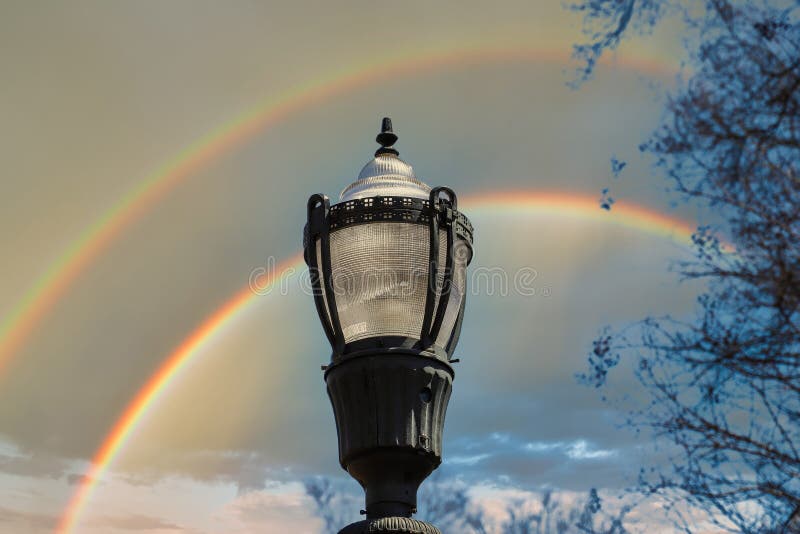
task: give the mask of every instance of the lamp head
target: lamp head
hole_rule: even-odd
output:
[[[362,169],[357,180],[343,190],[338,203],[332,205],[325,195],[312,195],[308,203],[308,218],[304,238],[304,255],[310,271],[318,313],[333,350],[333,361],[368,351],[405,351],[425,354],[447,361],[457,343],[466,296],[466,268],[472,257],[472,226],[467,218],[457,210],[457,198],[454,190],[444,187],[431,188],[417,177],[412,166],[400,159],[398,151],[391,147],[397,140],[389,118],[384,118],[377,140],[382,146]]]

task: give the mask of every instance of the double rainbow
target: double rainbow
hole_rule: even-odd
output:
[[[84,231],[49,267],[0,323],[0,377],[14,355],[48,313],[91,262],[133,222],[139,218],[197,170],[264,130],[313,105],[318,105],[349,92],[401,77],[419,75],[441,69],[454,69],[503,62],[535,62],[564,63],[569,57],[555,50],[499,49],[483,49],[453,50],[372,62],[325,79],[299,86],[265,101],[187,147],[174,158],[151,173]],[[657,61],[626,59],[620,63],[626,68],[660,76],[672,72]]]
[[[195,142],[144,179],[81,234],[31,287],[0,324],[0,376],[15,354],[41,321],[92,261],[125,229],[196,171],[265,129],[312,105],[317,105],[340,95],[396,78],[422,74],[440,69],[463,68],[501,62],[564,62],[569,58],[564,54],[553,50],[495,49],[482,48],[453,50],[372,62],[322,80],[300,86],[264,102]],[[162,363],[127,406],[94,456],[89,470],[70,501],[57,527],[57,532],[64,534],[72,531],[97,482],[122,449],[133,431],[189,362],[200,353],[203,346],[255,302],[255,294],[247,287],[239,291],[195,329]],[[556,213],[560,215],[605,220],[657,234],[686,238],[693,232],[689,224],[637,206],[618,204],[611,215],[599,210],[595,198],[557,193],[508,192],[475,197],[462,201],[465,208],[491,208],[500,204],[528,212]],[[627,59],[621,66],[656,75],[666,75],[672,70],[655,61]],[[299,256],[293,256],[279,265],[270,284],[280,277],[282,272],[300,263]]]
[[[130,402],[105,439],[92,460],[90,468],[65,510],[57,530],[57,534],[68,534],[72,531],[101,477],[123,449],[136,428],[156,405],[158,400],[188,365],[219,332],[256,303],[258,294],[248,285],[240,290],[206,319],[167,357]],[[459,203],[465,211],[504,209],[530,214],[548,214],[584,220],[600,221],[632,228],[639,231],[688,243],[694,230],[691,224],[637,205],[618,203],[612,213],[601,210],[596,197],[554,192],[511,191],[466,197]],[[260,289],[267,290],[284,275],[294,271],[303,264],[301,255],[297,254],[278,264],[267,280],[260,280]]]

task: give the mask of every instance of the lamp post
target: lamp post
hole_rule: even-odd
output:
[[[344,189],[338,203],[332,205],[326,195],[312,194],[307,205],[308,220],[304,233],[304,257],[309,269],[317,312],[332,348],[331,364],[322,367],[336,422],[341,466],[363,486],[366,496],[366,519],[345,527],[339,534],[378,532],[419,534],[440,532],[434,525],[410,518],[416,510],[418,485],[441,463],[443,426],[454,375],[451,358],[459,336],[466,295],[466,269],[472,257],[472,225],[457,209],[457,195],[447,187],[431,188],[416,178],[412,167],[400,159],[390,119],[384,118],[376,140],[381,146],[353,184]]]

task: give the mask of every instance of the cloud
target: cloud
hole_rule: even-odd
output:
[[[447,459],[447,462],[454,465],[458,465],[473,466],[486,459],[492,455],[486,453],[467,456],[453,455]]]
[[[231,502],[225,505],[215,518],[225,532],[232,534],[266,532],[320,532],[322,525],[322,520],[316,516],[315,505],[312,499],[306,495],[301,483],[272,483],[269,489],[244,493]]]
[[[570,444],[566,452],[567,456],[572,459],[578,460],[606,458],[616,456],[618,451],[607,449],[592,449],[585,440],[576,440]]]
[[[162,519],[145,515],[135,514],[130,515],[94,517],[89,523],[90,526],[105,529],[113,529],[127,531],[165,534],[189,532],[186,529],[172,522]]]
[[[448,444],[441,469],[448,476],[459,476],[476,482],[488,478],[497,479],[504,477],[507,482],[523,485],[542,485],[573,490],[587,489],[591,487],[624,488],[632,482],[638,468],[636,462],[623,462],[622,458],[639,458],[643,453],[638,446],[626,443],[603,447],[593,440],[581,437],[568,440],[527,440],[523,434],[499,433],[484,435],[460,436]]]
[[[45,513],[24,511],[0,506],[0,532],[24,532],[28,534],[51,533],[57,524],[57,517]]]
[[[73,473],[66,476],[66,481],[68,485],[73,486],[79,486],[93,480],[90,476],[83,474],[75,474]]]
[[[474,466],[498,454],[518,454],[522,462],[532,454],[542,456],[549,452],[574,461],[603,459],[616,456],[619,451],[611,449],[597,449],[584,439],[578,439],[567,442],[560,441],[550,442],[523,442],[507,434],[500,435],[496,434],[489,434],[488,439],[471,439],[461,440],[458,444],[465,450],[488,449],[488,452],[466,455],[452,454],[445,458],[445,462],[454,465]]]
[[[156,484],[161,480],[168,477],[166,473],[176,474],[181,478],[203,482],[235,485],[238,494],[242,495],[257,490],[262,490],[275,483],[296,480],[304,475],[312,472],[309,467],[297,464],[281,465],[271,456],[260,451],[235,450],[229,451],[206,450],[179,453],[174,451],[165,451],[157,461],[151,460],[149,454],[147,464],[141,465],[129,462],[125,469],[119,471],[118,476],[131,485],[146,486]]]
[[[49,453],[25,453],[16,445],[0,440],[0,472],[7,474],[27,477],[42,478],[61,478],[67,470],[69,464],[65,459]]]

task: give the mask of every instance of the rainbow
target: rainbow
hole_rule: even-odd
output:
[[[691,243],[691,238],[697,227],[680,219],[672,217],[645,207],[623,201],[615,203],[610,212],[600,209],[599,198],[580,194],[560,192],[502,191],[467,197],[459,201],[459,209],[470,210],[470,213],[498,210],[528,214],[533,213],[547,215],[563,216],[614,224],[634,229],[649,234],[672,239],[682,242]]]
[[[230,324],[255,302],[258,295],[249,285],[239,291],[201,323],[161,364],[132,399],[103,441],[93,458],[87,474],[67,505],[56,530],[56,534],[68,534],[72,532],[98,481],[119,454],[147,413],[152,411],[157,401],[175,380],[177,376],[225,326]],[[465,197],[459,205],[467,212],[503,210],[528,214],[547,214],[615,224],[650,234],[689,243],[695,228],[687,222],[637,205],[618,202],[610,213],[602,210],[596,197],[559,192],[508,191]],[[258,289],[271,287],[282,275],[302,265],[302,256],[297,254],[279,264],[268,279],[264,280]]]
[[[249,285],[240,290],[200,324],[161,364],[158,369],[147,381],[128,404],[94,456],[89,469],[71,500],[56,529],[58,533],[72,532],[79,513],[88,499],[96,483],[106,469],[114,460],[133,431],[163,393],[193,358],[213,336],[245,311],[254,302],[257,295]],[[266,291],[285,274],[302,262],[302,256],[297,254],[277,265],[271,273],[266,273],[267,279],[261,281],[260,290]]]
[[[560,51],[536,49],[462,49],[431,53],[427,51],[394,58],[383,58],[291,89],[262,103],[193,143],[171,160],[146,177],[82,233],[49,267],[36,281],[0,324],[0,373],[38,324],[91,262],[125,229],[196,171],[260,132],[305,109],[349,92],[404,76],[417,75],[445,68],[465,68],[489,63],[530,61],[549,62],[567,62],[568,56]],[[626,59],[618,63],[625,67],[658,76],[663,76],[674,71],[656,60]]]

